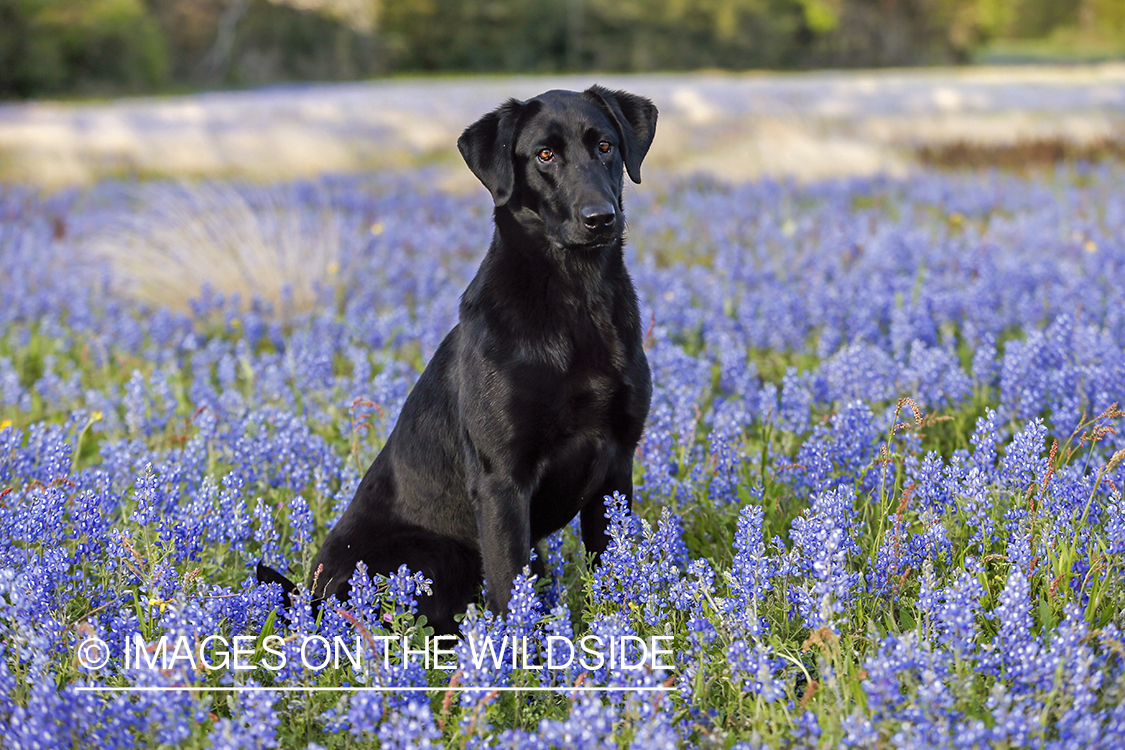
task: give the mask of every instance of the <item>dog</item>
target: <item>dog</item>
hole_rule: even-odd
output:
[[[369,573],[389,574],[404,564],[432,580],[431,594],[419,598],[418,610],[438,634],[456,634],[456,616],[478,597],[486,580],[488,605],[496,612],[506,611],[514,578],[531,562],[532,547],[579,515],[584,547],[598,559],[609,542],[603,497],[618,491],[631,499],[633,458],[650,406],[651,384],[636,293],[623,259],[624,218],[622,196],[625,172],[636,184],[655,132],[657,109],[648,98],[595,86],[581,92],[552,90],[525,101],[512,99],[467,128],[456,143],[464,161],[493,197],[495,230],[489,249],[461,300],[458,323],[446,336],[406,400],[394,429],[315,558],[309,585],[315,599],[345,598],[356,564],[363,560]],[[295,588],[283,575],[259,564],[258,580]]]

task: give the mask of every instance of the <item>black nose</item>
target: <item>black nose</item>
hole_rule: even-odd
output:
[[[580,212],[584,225],[591,230],[597,230],[609,228],[614,224],[616,213],[614,206],[608,202],[603,204],[591,205],[583,207]]]

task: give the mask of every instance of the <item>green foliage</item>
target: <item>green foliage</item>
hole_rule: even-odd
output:
[[[255,0],[235,30],[234,48],[227,68],[222,72],[223,82],[238,85],[258,85],[277,80],[342,80],[369,75],[379,69],[378,40],[369,35],[357,32],[333,17],[299,10],[263,0]]]
[[[0,0],[0,96],[24,97],[44,93],[120,90],[137,91],[151,90],[165,82],[168,63],[161,31],[140,0]]]
[[[1118,0],[897,0],[421,0],[388,0],[314,5],[288,0],[0,0],[0,98],[72,93],[146,92],[174,85],[259,85],[280,80],[341,80],[397,72],[489,72],[630,71],[904,65],[966,61],[980,54],[1059,58],[1090,52],[1106,57],[1125,46],[1125,4]]]

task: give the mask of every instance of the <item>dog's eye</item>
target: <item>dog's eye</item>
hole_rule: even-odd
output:
[[[612,144],[607,141],[601,141],[598,145],[598,149],[601,154],[608,154],[612,149]]]
[[[548,163],[554,160],[554,154],[552,150],[547,148],[544,148],[539,151],[537,155],[538,160],[543,163]]]

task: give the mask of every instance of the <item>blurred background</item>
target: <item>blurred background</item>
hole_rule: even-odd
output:
[[[639,91],[656,99],[663,117],[652,161],[659,167],[739,178],[778,173],[805,178],[908,170],[915,163],[1034,162],[1121,154],[1125,125],[1125,0],[0,0],[0,178],[54,186],[120,175],[229,176],[280,179],[322,172],[445,164],[450,185],[466,179],[452,146],[459,129],[510,95],[529,96],[549,87],[581,88],[597,81]]]
[[[0,95],[7,98],[171,91],[202,87],[238,87],[299,80],[344,80],[404,73],[492,73],[625,72],[901,66],[975,62],[1110,59],[1125,51],[1125,0],[0,0]]]

